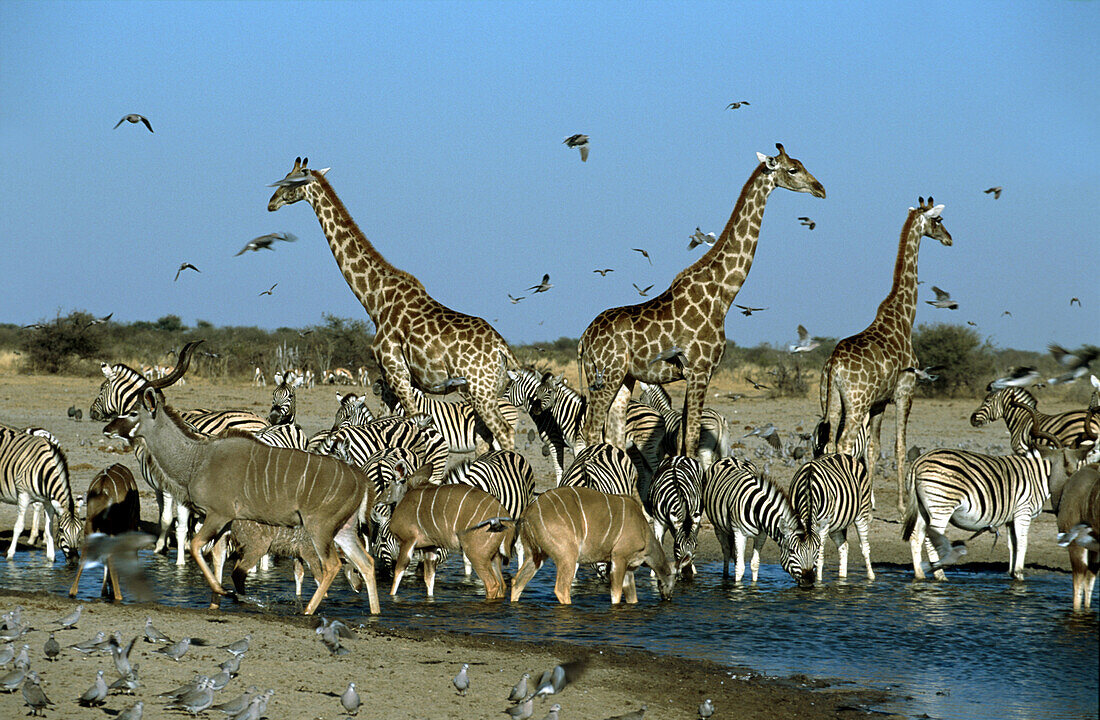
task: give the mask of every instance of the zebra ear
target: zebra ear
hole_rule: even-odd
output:
[[[275,385],[279,385],[283,384],[283,375],[278,372],[274,374],[274,381]]]
[[[113,366],[105,362],[101,362],[101,370],[104,376],[109,380],[114,378],[116,374],[114,370]]]
[[[519,376],[514,370],[508,369],[506,372],[507,376],[511,382],[518,382]]]

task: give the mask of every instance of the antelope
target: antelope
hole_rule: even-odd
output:
[[[512,581],[511,601],[517,601],[526,585],[549,557],[557,567],[555,594],[561,604],[571,604],[570,587],[579,564],[610,562],[610,591],[612,604],[618,604],[624,595],[627,603],[637,603],[634,570],[645,563],[655,572],[662,600],[670,599],[675,581],[675,571],[646,519],[641,506],[634,498],[623,495],[611,495],[585,487],[567,486],[551,489],[539,496],[525,511],[519,524],[521,539],[528,556]]]
[[[461,549],[484,584],[487,601],[505,597],[505,587],[501,569],[501,559],[510,556],[515,539],[515,522],[497,499],[483,490],[462,484],[436,486],[428,483],[432,468],[424,465],[405,480],[394,481],[382,502],[396,502],[390,520],[390,531],[400,544],[395,564],[391,595],[395,595],[415,550],[422,548],[438,548],[450,551]],[[436,561],[435,553],[425,553],[423,560],[425,581],[429,598],[433,595]]]
[[[88,537],[95,533],[103,533],[107,535],[118,535],[125,532],[138,530],[140,521],[140,505],[137,486],[132,473],[127,466],[116,463],[100,471],[91,481],[86,494],[86,513],[83,536]],[[105,566],[101,594],[106,597],[110,587],[115,601],[123,599],[114,560],[109,558]],[[69,592],[70,597],[76,596],[81,575],[85,565],[83,549],[76,576]]]
[[[379,613],[373,561],[356,535],[359,517],[375,503],[376,493],[363,473],[335,459],[295,450],[268,446],[247,433],[232,430],[215,439],[195,432],[166,401],[159,387],[147,387],[142,391],[136,435],[143,438],[155,462],[174,482],[186,490],[193,505],[206,513],[203,523],[190,542],[190,551],[212,591],[218,595],[230,595],[215,577],[202,554],[203,545],[221,535],[235,519],[288,528],[302,527],[321,558],[319,586],[305,609],[307,615],[314,613],[341,567],[341,550],[366,580],[371,614]],[[173,384],[187,369],[195,342],[183,347],[174,373],[162,383],[162,387]]]
[[[1093,462],[1082,467],[1062,483],[1052,477],[1050,492],[1051,505],[1056,514],[1059,533],[1059,545],[1064,545],[1067,549],[1072,570],[1073,596],[1073,609],[1078,612],[1083,606],[1087,611],[1091,606],[1091,598],[1097,574],[1100,569],[1100,552],[1097,548],[1097,535],[1100,530],[1100,466]],[[1091,427],[1096,408],[1090,407],[1085,423],[1087,429]],[[1095,445],[1097,438],[1094,432],[1088,432],[1088,437]]]

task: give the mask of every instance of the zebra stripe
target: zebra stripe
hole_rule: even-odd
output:
[[[435,427],[444,438],[450,451],[455,453],[474,452],[479,440],[497,449],[499,447],[488,428],[480,419],[471,405],[466,401],[450,402],[428,397],[414,386],[411,390],[417,406],[416,412],[425,414],[433,419]],[[406,415],[406,409],[402,407],[392,389],[382,378],[373,383],[373,391],[393,414]],[[501,399],[498,404],[506,422],[514,428],[518,419],[518,410],[513,404]]]
[[[336,430],[345,425],[366,425],[376,419],[366,403],[366,397],[352,393],[342,395],[337,391],[336,396],[338,403],[332,430]]]
[[[425,422],[428,418],[418,415],[411,418],[393,417],[382,418],[365,425],[347,425],[328,433],[321,433],[310,440],[309,451],[336,457],[356,467],[364,468],[374,454],[389,448],[401,447],[409,449],[416,454],[420,463],[432,466],[431,482],[435,484],[442,482],[447,464],[448,449],[445,441],[440,433]]]
[[[12,428],[0,425],[0,501],[18,506],[12,541],[6,554],[9,559],[14,557],[18,538],[23,529],[25,512],[32,501],[42,502],[46,513],[44,536],[45,535],[47,561],[54,562],[56,533],[58,536],[58,545],[68,559],[77,556],[83,524],[75,515],[75,503],[69,479],[67,459],[58,446],[43,438]]]
[[[977,531],[1008,526],[1009,574],[1022,581],[1030,522],[1040,513],[1049,493],[1050,486],[1062,474],[1071,475],[1079,466],[1086,449],[1062,451],[1040,450],[1041,457],[1011,456],[993,456],[960,450],[938,449],[927,452],[915,460],[907,474],[908,501],[902,539],[910,541],[915,577],[922,580],[925,575],[921,562],[921,548],[925,545],[931,564],[940,560],[930,542],[926,542],[926,527],[944,535],[949,523],[965,530]],[[936,569],[936,579],[944,579],[943,569]]]
[[[716,460],[730,456],[730,432],[728,423],[723,416],[712,408],[703,407],[700,416],[700,435],[697,456],[705,472]],[[670,395],[661,385],[638,382],[642,392],[642,402],[660,413],[665,423],[665,431],[661,451],[663,455],[676,455],[679,447],[682,412],[673,409]]]
[[[695,575],[693,556],[698,544],[698,533],[702,515],[702,467],[696,459],[679,456],[672,456],[664,459],[656,469],[655,476],[644,499],[645,508],[652,518],[654,534],[661,543],[666,532],[672,534],[676,570],[687,580]]]
[[[276,373],[275,377],[276,385],[272,394],[272,402],[267,421],[272,425],[291,423],[295,421],[296,405],[295,389],[301,385],[303,381],[300,377],[292,379],[289,373],[285,376]]]
[[[641,505],[641,499],[637,486],[637,472],[626,452],[607,443],[597,443],[582,450],[560,480],[557,486],[583,486],[610,494],[626,495],[635,498]]]
[[[1030,432],[1033,424],[1031,409],[1036,409],[1035,415],[1038,421],[1038,430],[1056,436],[1065,447],[1080,447],[1085,444],[1092,444],[1100,429],[1100,415],[1091,419],[1091,431],[1086,425],[1089,415],[1088,410],[1077,410],[1054,415],[1048,415],[1038,412],[1036,398],[1024,388],[1007,387],[989,393],[970,418],[971,426],[981,427],[993,421],[1003,418],[1011,436],[1010,445],[1013,452],[1020,455],[1027,455],[1035,444]]]
[[[308,439],[301,427],[294,423],[285,423],[281,424],[273,424],[251,433],[262,442],[273,447],[296,449],[306,451]]]
[[[360,526],[366,530],[364,541],[376,564],[376,572],[382,571],[384,575],[392,576],[400,546],[399,542],[389,529],[394,503],[377,502],[370,510],[368,518],[360,518]],[[370,478],[376,489],[376,497],[382,498],[388,489],[401,479],[406,478],[417,470],[422,463],[416,454],[407,448],[395,447],[378,452],[371,456],[364,468],[365,474]]]
[[[539,374],[528,368],[508,371],[509,382],[505,391],[505,398],[513,405],[526,411],[532,419],[542,441],[551,447],[556,479],[560,485],[564,468],[566,447],[575,454],[585,446],[580,436],[586,404],[585,398],[562,382],[556,382],[552,373]]]
[[[728,457],[717,460],[705,474],[702,497],[706,514],[713,526],[723,553],[723,576],[729,576],[729,562],[735,551],[735,581],[740,582],[744,574],[745,566],[744,560],[747,538],[753,538],[753,550],[750,565],[753,583],[757,581],[761,550],[769,537],[782,547],[786,544],[787,531],[798,524],[793,507],[784,489],[762,473],[750,462]],[[794,577],[800,576],[802,568],[798,556],[786,553],[783,568]]]
[[[534,498],[534,472],[527,460],[521,455],[513,451],[498,450],[456,465],[447,472],[444,482],[451,484],[466,484],[487,492],[498,500],[511,518],[518,519]],[[516,543],[517,568],[523,564],[524,552],[521,541]],[[467,575],[471,574],[472,568],[464,555],[465,570]]]

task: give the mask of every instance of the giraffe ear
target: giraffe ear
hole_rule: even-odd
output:
[[[764,164],[768,170],[775,170],[778,166],[778,162],[777,158],[764,155],[763,153],[757,152],[757,156],[760,162]]]
[[[932,218],[939,217],[945,205],[941,204],[933,207],[928,210],[924,213],[924,217],[928,218]]]
[[[318,174],[322,176],[326,175],[327,173],[331,168],[323,168],[325,169],[315,170],[311,171],[316,174]]]

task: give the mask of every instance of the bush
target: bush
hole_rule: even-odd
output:
[[[20,346],[24,354],[24,368],[33,372],[44,372],[55,374],[72,368],[76,361],[90,358],[100,352],[101,342],[101,332],[92,315],[83,311],[74,311],[64,318],[58,316],[54,321],[42,322],[23,330],[24,334]]]
[[[914,350],[921,367],[938,366],[943,367],[931,373],[940,377],[932,383],[918,382],[918,391],[925,396],[981,396],[994,373],[994,362],[992,348],[980,339],[976,331],[964,326],[940,323],[935,325],[920,325],[913,335]]]

